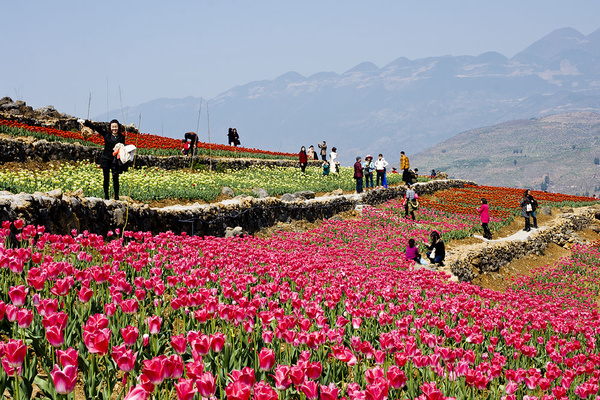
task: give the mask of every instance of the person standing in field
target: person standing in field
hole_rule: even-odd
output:
[[[371,189],[374,188],[373,177],[373,171],[375,170],[375,166],[373,162],[373,158],[370,154],[365,157],[364,168],[364,172],[363,170],[365,181],[365,185],[368,190],[369,186]]]
[[[363,191],[363,167],[361,161],[361,157],[357,155],[356,160],[356,161],[354,165],[354,178],[356,181],[356,192],[358,193],[362,193]]]
[[[104,124],[92,122],[88,120],[79,120],[81,126],[84,126],[92,129],[94,133],[100,135],[104,140],[104,148],[100,158],[100,166],[103,171],[103,188],[106,201],[110,198],[109,194],[110,176],[112,172],[113,181],[114,199],[119,201],[119,176],[123,171],[119,166],[114,153],[114,148],[118,143],[125,144],[124,127],[115,119],[110,121],[108,129]]]
[[[312,160],[315,159],[314,154],[315,156],[314,147],[312,144],[311,147],[310,145],[307,151],[306,150],[308,160]]]
[[[339,172],[339,167],[340,163],[337,160],[337,148],[335,147],[333,147],[331,152],[330,155],[330,161],[329,159],[330,164],[333,169],[332,173],[338,174]]]
[[[299,160],[300,166],[302,173],[304,173],[307,165],[307,154],[306,150],[304,146],[302,146],[300,151],[299,154]]]
[[[322,142],[317,144],[320,150],[320,154],[323,161],[326,161],[327,159],[327,145],[325,141]]]
[[[409,158],[406,156],[404,151],[401,151],[400,166],[401,171],[402,169],[402,180],[406,183],[410,184],[410,174],[409,170],[410,166],[409,162]]]
[[[409,212],[413,220],[415,220],[415,216],[414,212],[419,209],[418,194],[407,184],[405,184],[405,195],[404,199],[403,204],[405,211],[405,218],[408,218]]]
[[[376,186],[379,187],[381,181],[381,185],[384,186],[384,177],[386,166],[388,166],[388,162],[384,159],[382,154],[379,154],[378,158],[379,159],[374,162],[375,170],[377,175],[376,180]]]
[[[484,235],[482,236],[486,239],[490,240],[492,239],[492,235],[489,229],[488,225],[490,220],[489,213],[489,207],[485,198],[481,198],[481,206],[477,210],[480,214],[480,219]]]
[[[194,132],[189,131],[191,132],[186,132],[184,136],[186,143],[187,143],[188,139],[190,142],[190,146],[187,153],[188,155],[193,156],[197,155],[198,135]]]

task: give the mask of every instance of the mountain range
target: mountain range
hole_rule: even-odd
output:
[[[231,89],[208,101],[209,124],[206,119],[206,100],[203,101],[202,119],[199,128],[201,140],[208,141],[206,126],[210,125],[211,142],[226,143],[227,128],[236,126],[243,146],[292,152],[298,151],[302,145],[315,145],[322,140],[338,148],[341,163],[349,166],[357,155],[384,153],[388,160],[397,160],[402,149],[410,155],[424,150],[464,131],[513,120],[538,118],[557,113],[600,110],[600,29],[586,36],[571,28],[563,28],[552,32],[509,59],[498,52],[489,52],[476,56],[442,56],[411,60],[401,57],[382,67],[366,61],[343,73],[323,72],[306,77],[294,72],[288,72],[272,80],[255,81]],[[123,113],[136,123],[141,114],[141,131],[182,138],[185,131],[196,130],[200,97],[188,97],[179,99],[156,99],[140,105],[112,111],[110,117],[120,118]],[[105,120],[106,113],[94,119]]]

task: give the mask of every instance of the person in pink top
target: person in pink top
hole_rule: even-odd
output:
[[[418,246],[416,246],[415,241],[413,238],[409,239],[408,245],[405,252],[405,257],[407,261],[411,260],[417,262],[415,263],[420,263],[421,256],[419,250]]]
[[[482,227],[484,232],[484,238],[490,240],[492,239],[492,235],[490,231],[488,226],[490,218],[489,217],[489,207],[485,198],[481,198],[481,205],[477,210],[480,214],[480,218]]]

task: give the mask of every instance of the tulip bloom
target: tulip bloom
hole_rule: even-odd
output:
[[[139,335],[139,332],[137,327],[130,326],[126,326],[126,327],[121,329],[121,333],[124,341],[125,346],[130,346],[136,343],[137,340]]]
[[[240,381],[236,381],[229,384],[226,388],[226,395],[228,400],[249,400],[251,393],[251,387],[248,386]]]
[[[254,400],[277,400],[278,398],[277,392],[267,383],[265,381],[261,381],[254,386]]]
[[[131,388],[130,392],[125,397],[123,400],[146,400],[149,396],[150,395],[142,385],[135,385],[137,386]]]
[[[63,345],[64,341],[64,333],[62,329],[58,326],[51,326],[46,329],[46,337],[49,343],[54,347],[59,347]]]
[[[403,370],[394,365],[393,365],[388,368],[387,374],[387,378],[389,382],[390,387],[394,389],[400,389],[406,385],[407,379],[405,374]]]
[[[210,336],[210,346],[212,350],[216,353],[220,353],[223,349],[226,337],[223,333],[219,332],[216,332],[216,333]]]
[[[192,400],[197,390],[194,386],[194,381],[191,379],[179,379],[178,383],[175,386],[177,392],[177,396],[178,400]],[[208,397],[207,395],[202,397]]]
[[[181,354],[185,354],[187,346],[187,342],[188,342],[184,335],[176,335],[171,337],[171,345],[175,352],[181,355]]]
[[[64,367],[68,365],[72,365],[77,366],[78,364],[78,351],[71,347],[66,350],[57,350],[57,357],[60,364]]]
[[[90,353],[104,355],[108,353],[108,348],[111,335],[111,332],[109,328],[94,330],[89,330],[84,328],[83,336],[83,340]]]
[[[263,348],[259,354],[259,369],[263,371],[270,371],[273,367],[275,364],[275,354],[273,350],[267,348]]]
[[[146,324],[148,325],[149,329],[149,334],[154,335],[159,333],[160,331],[162,320],[163,319],[156,315],[146,318]]]
[[[162,383],[164,378],[163,373],[164,365],[162,361],[158,356],[154,358],[149,360],[144,360],[143,365],[143,373],[153,385],[158,385]]]
[[[321,400],[337,400],[339,395],[340,389],[336,387],[334,383],[332,383],[327,386],[323,385],[320,385],[321,396]]]
[[[215,393],[216,389],[214,376],[210,372],[206,372],[197,377],[196,382],[197,387],[201,397],[208,398],[212,397]]]
[[[10,339],[9,342],[4,345],[4,359],[8,365],[14,368],[21,367],[23,363],[27,353],[27,348],[22,340],[16,340]]]
[[[59,367],[58,364],[54,364],[54,368],[51,372],[51,376],[56,389],[57,393],[62,394],[66,394],[71,393],[74,389],[76,385],[77,381],[77,366],[71,365],[66,365],[62,371]]]
[[[292,382],[290,378],[290,367],[286,365],[281,365],[281,364],[276,367],[275,372],[273,376],[275,380],[275,388],[278,390],[285,390],[291,386]]]
[[[9,288],[9,296],[14,306],[20,307],[24,305],[26,300],[27,294],[29,289],[27,288],[23,285],[18,285],[20,286],[14,286]]]
[[[18,326],[19,328],[24,329],[25,329],[29,327],[33,319],[33,311],[25,308],[21,308],[18,312],[17,318]]]
[[[300,388],[300,389],[305,395],[308,400],[314,400],[318,399],[319,396],[318,391],[318,385],[315,381],[308,380],[298,387]]]

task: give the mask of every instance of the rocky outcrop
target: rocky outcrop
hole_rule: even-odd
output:
[[[380,204],[391,199],[403,196],[404,190],[399,188],[373,190],[363,194],[333,195],[311,198],[309,193],[295,194],[295,201],[285,201],[271,197],[262,198],[240,197],[213,204],[184,206],[180,205],[161,208],[152,208],[148,205],[72,195],[68,196],[59,191],[47,193],[21,194],[15,195],[5,192],[0,192],[0,220],[9,220],[22,219],[28,224],[45,226],[48,232],[63,234],[68,233],[73,229],[101,234],[118,228],[134,231],[149,231],[156,234],[163,231],[184,232],[190,234],[216,236],[224,236],[228,228],[239,226],[246,232],[251,234],[280,222],[295,220],[306,220],[312,222],[316,220],[327,219],[339,213],[352,210],[359,206]],[[460,187],[474,182],[455,180],[437,181],[416,184],[419,193],[432,193],[438,190]]]
[[[448,265],[452,273],[461,281],[471,281],[479,275],[498,271],[511,262],[531,254],[542,255],[550,243],[569,248],[579,241],[574,233],[590,227],[595,227],[600,217],[600,210],[591,207],[580,214],[572,214],[573,210],[569,213],[563,213],[555,224],[551,227],[540,230],[523,241],[510,241],[492,244],[474,251],[463,254],[455,261]]]

